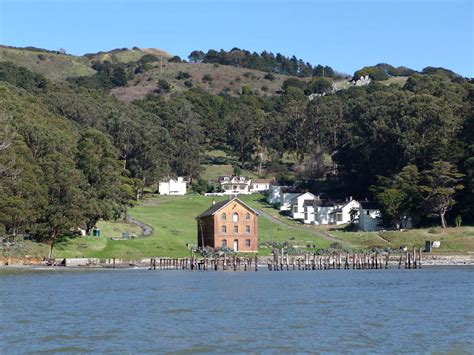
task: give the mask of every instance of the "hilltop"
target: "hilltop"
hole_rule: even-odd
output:
[[[91,78],[98,73],[94,68],[94,63],[109,63],[126,68],[129,79],[126,85],[114,87],[110,92],[121,101],[128,102],[137,99],[142,99],[146,94],[159,90],[163,80],[170,86],[163,95],[183,92],[192,87],[200,89],[211,94],[225,93],[232,96],[238,96],[246,89],[262,96],[280,95],[285,81],[296,76],[273,73],[232,65],[224,65],[216,63],[194,62],[186,62],[161,49],[132,47],[132,49],[124,48],[85,54],[81,56],[76,56],[60,52],[41,49],[32,47],[20,48],[5,46],[0,46],[0,62],[10,62],[41,74],[53,81],[63,82],[75,78]],[[342,76],[331,79],[338,90],[351,87],[348,78]],[[392,84],[403,85],[408,77],[400,76],[381,81],[387,85]],[[300,77],[297,79],[307,84],[312,77]],[[141,62],[146,55],[147,62]]]

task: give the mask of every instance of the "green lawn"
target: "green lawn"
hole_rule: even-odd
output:
[[[122,231],[132,231],[130,225],[117,222],[101,222],[99,226],[102,232],[102,237],[79,237],[58,243],[55,249],[55,257],[72,257],[125,258],[130,259],[154,256],[184,257],[190,254],[186,244],[197,245],[195,217],[210,206],[213,198],[199,195],[188,195],[186,196],[158,196],[150,198],[129,211],[130,215],[154,227],[154,233],[148,237],[140,237],[131,240],[117,241],[110,240],[112,236],[119,236]],[[295,230],[281,226],[264,218],[259,218],[259,238],[260,242],[267,241],[283,242],[289,239],[293,244],[304,246],[308,244],[314,245],[318,248],[324,248],[331,244],[327,241],[319,238],[304,230]],[[261,195],[242,196],[244,201],[255,207],[260,207]],[[270,249],[262,248],[259,253],[263,255],[270,253]],[[215,200],[221,200],[227,197],[216,197]]]
[[[199,195],[188,195],[184,196],[151,196],[129,211],[130,215],[154,227],[153,235],[146,237],[141,236],[130,240],[113,241],[110,237],[119,237],[124,230],[141,235],[139,227],[121,222],[100,222],[99,227],[102,233],[102,237],[78,237],[57,243],[55,250],[55,257],[86,257],[136,259],[154,256],[159,257],[185,257],[190,254],[186,244],[197,245],[195,217],[211,205],[213,197],[206,197]],[[278,224],[263,217],[259,217],[259,243],[268,241],[281,242],[288,241],[292,244],[305,248],[309,244],[310,250],[329,247],[330,241],[314,235],[312,231],[327,233],[340,240],[342,244],[359,250],[377,247],[397,249],[402,245],[423,247],[425,240],[441,240],[441,247],[433,252],[446,254],[453,253],[464,254],[470,251],[474,253],[474,227],[450,228],[445,230],[439,229],[421,229],[402,232],[394,231],[374,233],[348,232],[330,227],[303,226],[300,222],[290,220],[262,201],[263,195],[240,196],[244,202],[277,218],[285,224]],[[259,255],[267,255],[272,251],[267,247],[260,247]],[[218,201],[227,197],[214,197]]]
[[[460,228],[448,228],[444,230],[440,228],[420,229],[416,229],[404,231],[368,232],[348,232],[341,230],[329,230],[328,232],[335,237],[353,244],[361,248],[381,247],[382,248],[389,247],[393,249],[397,249],[404,244],[410,249],[414,247],[418,248],[420,247],[424,248],[426,240],[435,241],[440,241],[442,246],[438,249],[432,249],[432,253],[447,254],[451,253],[462,254],[470,252],[474,252],[474,227],[464,227]]]

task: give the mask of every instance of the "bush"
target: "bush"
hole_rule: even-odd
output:
[[[193,86],[193,85],[192,81],[188,80],[185,80],[184,82],[184,86],[188,88],[194,87]]]
[[[180,71],[177,75],[176,78],[178,80],[188,79],[192,76],[189,73]]]
[[[324,78],[315,78],[310,81],[305,90],[305,95],[309,95],[313,93],[320,94],[328,93],[332,91],[332,81],[328,79]]]
[[[158,85],[160,89],[164,92],[168,92],[171,91],[171,86],[166,80],[162,79],[158,80]]]
[[[135,70],[135,74],[136,74],[142,73],[149,70],[153,68],[151,64],[146,63],[138,66]]]
[[[289,78],[284,81],[282,85],[282,89],[286,91],[289,87],[293,87],[298,88],[302,90],[305,90],[307,85],[305,81],[295,78]]]
[[[202,77],[202,81],[204,81],[211,82],[213,79],[211,75],[210,74],[206,74]]]
[[[440,234],[440,233],[439,229],[433,228],[432,228],[428,230],[428,233],[431,234]]]
[[[267,73],[264,77],[264,79],[271,81],[274,81],[275,80],[275,76],[273,74],[269,73]]]
[[[150,54],[145,54],[139,61],[139,62],[144,64],[145,63],[155,62],[159,60],[159,58],[154,55]]]
[[[46,56],[43,54],[38,54],[37,56],[39,60],[43,61],[46,60]]]
[[[181,63],[182,61],[182,59],[178,56],[176,55],[174,56],[168,60],[168,62],[177,63]]]
[[[261,87],[262,92],[263,91],[266,92],[270,91],[269,90],[268,86],[264,85]]]
[[[241,77],[240,76],[236,76],[238,77],[235,77],[234,81],[235,79],[235,82],[240,82],[241,81]]]
[[[242,88],[242,95],[250,95],[252,94],[252,90],[250,86],[248,85],[244,85]]]

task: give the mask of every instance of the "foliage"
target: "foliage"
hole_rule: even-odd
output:
[[[218,51],[211,49],[206,53],[195,50],[189,56],[190,61],[195,62],[214,63],[224,65],[229,65],[263,71],[271,73],[282,74],[303,77],[310,77],[320,72],[314,70],[311,64],[293,56],[290,58],[278,53],[276,55],[270,52],[264,51],[260,53],[252,52],[238,48],[234,48],[229,51],[222,50]],[[338,76],[330,67],[326,67],[328,72],[334,77]],[[268,80],[272,80],[267,77]]]

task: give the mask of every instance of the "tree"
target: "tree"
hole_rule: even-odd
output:
[[[78,144],[77,165],[84,175],[87,182],[87,186],[83,191],[87,198],[87,201],[83,209],[85,217],[85,223],[87,234],[95,226],[98,220],[103,219],[113,219],[118,217],[124,209],[126,202],[122,199],[120,187],[121,181],[120,177],[122,168],[118,160],[118,153],[104,134],[96,130],[90,129],[84,132]]]
[[[308,84],[305,90],[305,94],[309,95],[313,93],[320,94],[326,94],[332,92],[333,88],[332,83],[332,81],[324,78],[313,78]]]
[[[205,55],[204,51],[196,50],[190,53],[188,57],[189,61],[193,63],[199,63],[204,59]]]
[[[398,229],[406,217],[409,217],[416,220],[421,215],[420,208],[422,202],[419,189],[420,175],[416,166],[412,165],[408,165],[402,169],[399,173],[390,178],[383,177],[379,176],[377,185],[370,187],[382,212],[382,218],[386,226],[394,226]]]
[[[113,71],[112,79],[112,83],[116,86],[125,86],[127,83],[127,76],[125,70],[121,67],[116,67]]]
[[[423,197],[427,211],[431,214],[439,216],[443,228],[447,227],[445,216],[446,214],[456,202],[454,198],[456,193],[465,187],[459,183],[464,175],[458,172],[456,167],[451,163],[443,161],[435,161],[431,169],[422,172],[422,185],[420,185],[420,191]]]

